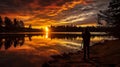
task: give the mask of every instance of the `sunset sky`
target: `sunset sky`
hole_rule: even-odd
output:
[[[59,25],[63,24],[61,25],[70,24],[78,24],[76,25],[85,24],[90,24],[88,25],[96,23],[96,17],[97,19],[96,14],[97,14],[99,10],[104,9],[106,8],[109,2],[109,0],[0,0],[0,17],[1,15],[3,19],[6,15],[7,16],[12,19],[15,18],[20,19],[18,20],[22,20],[24,21],[26,25],[32,24],[32,26],[51,25]]]

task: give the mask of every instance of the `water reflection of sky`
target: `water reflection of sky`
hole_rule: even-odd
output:
[[[60,54],[58,53],[68,52],[72,52],[78,50],[80,50],[80,48],[82,44],[82,40],[81,36],[75,35],[76,36],[72,35],[70,36],[71,35],[65,36],[67,35],[56,35],[56,36],[55,38],[55,34],[53,38],[48,36],[48,34],[44,35],[34,36],[27,37],[23,37],[24,39],[24,43],[23,45],[19,45],[21,44],[14,46],[16,45],[12,45],[13,44],[15,43],[10,43],[12,44],[11,45],[7,50],[5,50],[5,46],[4,43],[1,45],[1,49],[0,51],[9,51],[25,50],[36,51],[38,55],[40,52],[49,52],[49,50],[51,54],[53,51],[53,55],[55,53]],[[104,40],[110,37],[102,36],[93,36],[95,37],[91,37],[91,44]],[[1,41],[5,42],[5,39],[4,39]],[[9,36],[9,40],[11,40],[10,38]],[[14,42],[14,40],[12,41]],[[47,55],[49,55],[48,53]]]
[[[14,42],[16,38],[17,39],[21,39],[20,37],[14,38],[16,37],[10,38],[11,37],[7,38],[8,37],[4,38],[3,38],[1,42],[4,42],[1,44],[0,55],[0,59],[3,61],[0,61],[0,64],[5,65],[5,63],[9,62],[14,65],[14,64],[13,60],[14,61],[17,63],[15,64],[20,66],[24,64],[28,65],[34,63],[33,65],[38,65],[38,66],[44,62],[52,58],[48,57],[51,55],[64,53],[73,52],[81,49],[82,41],[82,40],[81,36],[75,35],[57,35],[55,36],[54,34],[54,37],[48,36],[48,34],[45,35],[33,36],[22,37],[22,39],[23,39],[24,37],[24,41],[22,40],[17,40],[20,41],[18,42],[23,41],[24,43],[23,45],[17,44],[15,48]],[[109,37],[103,36],[96,36],[91,38],[91,44],[96,43],[94,42],[98,42],[107,38]],[[5,45],[4,45],[6,40],[11,40],[12,39],[13,39],[11,45],[8,49],[5,50]],[[9,42],[11,41],[7,41]],[[26,64],[27,63],[29,64]]]

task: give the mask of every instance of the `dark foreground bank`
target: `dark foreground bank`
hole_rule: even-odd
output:
[[[43,64],[43,67],[47,67],[45,66],[50,67],[120,67],[120,40],[112,40],[110,41],[106,41],[103,43],[97,43],[91,47],[90,48],[90,59],[89,59],[85,61],[83,59],[83,51],[79,51],[75,53],[71,53],[65,54],[66,53],[59,55],[54,55],[50,57],[54,58],[54,60],[51,60]]]

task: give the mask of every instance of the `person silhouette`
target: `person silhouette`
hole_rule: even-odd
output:
[[[89,58],[89,51],[90,39],[91,35],[88,29],[89,28],[84,28],[86,29],[82,32],[83,44],[84,56],[84,58],[83,56],[84,60],[90,59]]]

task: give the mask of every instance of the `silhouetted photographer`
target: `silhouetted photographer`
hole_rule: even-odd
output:
[[[84,28],[86,29],[82,32],[83,44],[84,56],[84,58],[83,56],[84,60],[90,59],[89,58],[89,50],[90,52],[89,48],[90,44],[90,39],[91,35],[88,29],[89,28]]]

